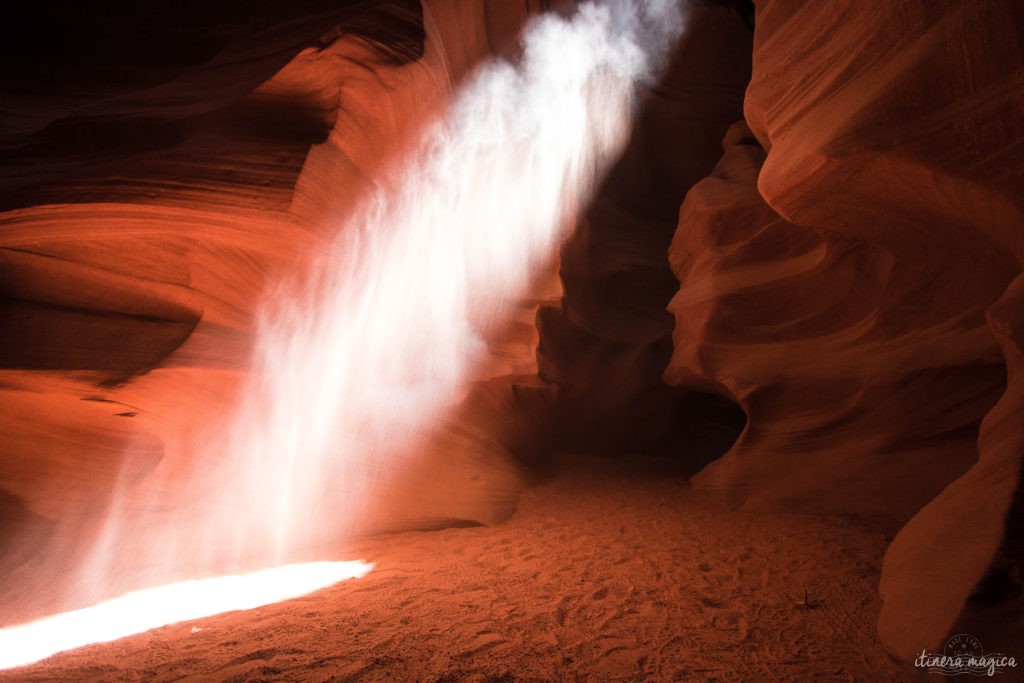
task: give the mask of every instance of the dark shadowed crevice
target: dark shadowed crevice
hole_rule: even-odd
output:
[[[558,386],[554,442],[559,449],[613,456],[657,455],[678,457],[691,474],[728,450],[747,422],[742,410],[723,398],[668,385],[661,379],[672,355],[673,318],[665,309],[680,287],[669,266],[668,249],[677,224],[679,207],[689,189],[711,171],[722,152],[719,142],[734,119],[742,117],[743,94],[751,72],[751,30],[734,3],[689,3],[686,32],[657,83],[642,93],[641,108],[630,142],[562,249],[560,275],[565,293],[559,305],[541,307],[536,320],[540,336],[538,355],[541,378]]]

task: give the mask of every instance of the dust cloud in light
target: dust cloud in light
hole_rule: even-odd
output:
[[[676,0],[618,0],[606,3],[583,3],[568,19],[548,13],[534,20],[524,31],[522,52],[515,62],[495,61],[482,65],[457,94],[443,119],[429,130],[396,176],[378,179],[378,190],[339,230],[330,250],[292,285],[276,290],[263,308],[250,382],[237,412],[190,481],[176,482],[167,500],[157,497],[148,510],[119,513],[116,504],[91,560],[76,579],[85,595],[109,595],[112,586],[155,585],[232,567],[272,566],[329,555],[361,519],[366,507],[390,473],[400,471],[420,438],[460,396],[486,352],[482,337],[504,324],[533,277],[553,257],[575,215],[626,143],[631,129],[638,83],[651,82],[684,24]],[[105,604],[0,632],[0,649],[14,657],[35,638],[38,647],[63,649],[186,618],[179,610],[210,599],[179,591],[169,603],[151,598],[172,587],[132,593]],[[86,614],[108,614],[123,606],[125,629],[100,633]],[[255,601],[264,603],[287,597],[246,584]],[[59,625],[84,631],[73,636],[49,629]],[[344,566],[324,565],[327,574],[340,577]]]
[[[264,543],[267,557],[288,558],[327,526],[343,532],[346,522],[356,522],[381,479],[400,469],[411,446],[460,395],[486,351],[480,336],[509,320],[516,301],[563,241],[573,216],[628,141],[638,81],[650,78],[683,25],[677,1],[621,2],[584,3],[570,19],[545,14],[526,28],[522,60],[486,63],[456,96],[444,120],[430,130],[399,176],[383,180],[379,191],[339,233],[332,250],[319,262],[301,290],[273,300],[263,321],[255,378],[231,432],[227,477],[246,500],[260,501],[260,507],[222,520],[215,537],[237,540],[241,549]]]

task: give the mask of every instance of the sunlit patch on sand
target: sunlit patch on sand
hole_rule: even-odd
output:
[[[37,621],[0,630],[0,670],[37,662],[56,653],[94,643],[107,642],[163,626],[231,611],[250,609],[297,597],[351,578],[360,578],[372,569],[374,565],[358,561],[295,564],[265,569],[249,573],[186,581],[131,592],[89,607],[44,618]]]

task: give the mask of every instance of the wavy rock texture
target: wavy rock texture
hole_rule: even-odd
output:
[[[225,4],[220,24],[205,13],[153,17],[141,8],[111,16],[86,9],[46,27],[72,35],[67,55],[4,54],[24,87],[3,105],[0,236],[0,391],[3,458],[0,464],[0,568],[4,622],[45,610],[64,596],[40,589],[69,569],[97,528],[116,489],[139,501],[202,463],[194,444],[200,435],[225,419],[245,379],[259,301],[269,284],[299,272],[368,188],[448,99],[455,85],[479,59],[510,49],[521,25],[540,3],[456,2],[307,3],[280,10],[275,3]],[[540,424],[522,417],[543,411],[551,389],[536,381],[534,311],[550,295],[550,274],[523,307],[518,325],[492,339],[492,362],[471,397],[410,472],[390,485],[397,504],[378,511],[368,525],[372,531],[500,520],[511,513],[522,481],[509,449],[537,450],[529,431],[511,435],[501,422]],[[93,43],[77,34],[91,26]],[[43,13],[26,21],[51,22]]]
[[[670,307],[677,317],[676,348],[667,376],[673,382],[715,388],[741,402],[750,423],[732,451],[696,476],[695,485],[753,508],[779,507],[877,514],[906,524],[887,552],[881,586],[885,604],[878,627],[887,646],[902,659],[940,649],[949,633],[967,627],[989,651],[1011,652],[1021,641],[1021,469],[1020,284],[1024,239],[1020,233],[1024,132],[1021,50],[1024,14],[1015,2],[966,3],[905,1],[869,6],[763,0],[757,7],[753,74],[744,109],[753,137],[737,127],[726,140],[726,153],[716,170],[686,197],[670,257],[683,286]]]
[[[749,78],[749,46],[752,34],[742,15],[725,7],[689,7],[686,33],[660,81],[646,93],[630,145],[562,250],[560,273],[565,292],[559,306],[543,307],[538,318],[541,376],[559,387],[556,436],[562,447],[583,452],[685,454],[682,459],[698,467],[730,446],[743,423],[732,403],[665,385],[661,376],[671,354],[672,319],[664,309],[677,286],[664,256],[675,228],[678,203],[692,185],[709,172],[720,153],[717,141],[740,113],[743,89]]]

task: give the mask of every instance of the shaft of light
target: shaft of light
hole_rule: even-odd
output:
[[[526,29],[521,62],[494,61],[483,66],[457,96],[445,119],[432,128],[399,175],[381,180],[379,192],[339,232],[335,245],[300,288],[276,297],[263,317],[255,379],[233,427],[227,458],[232,491],[241,491],[245,513],[229,519],[230,532],[214,534],[251,548],[255,539],[267,540],[271,557],[286,558],[311,530],[329,525],[339,529],[354,521],[382,478],[397,469],[421,432],[450,407],[486,353],[482,337],[503,324],[532,277],[553,257],[573,216],[628,139],[637,81],[650,76],[683,23],[673,0],[637,0],[633,2],[585,3],[570,20],[545,15]]]
[[[142,510],[115,503],[90,559],[75,578],[80,596],[106,595],[112,586],[154,585],[232,567],[272,566],[320,555],[326,542],[342,541],[389,475],[401,469],[428,429],[451,407],[486,355],[485,337],[505,324],[529,282],[555,254],[578,207],[584,204],[629,137],[637,82],[652,77],[683,26],[677,0],[616,0],[605,3],[583,3],[569,20],[548,14],[533,22],[524,32],[522,56],[514,63],[499,60],[483,65],[455,98],[444,118],[430,129],[398,174],[375,179],[377,191],[339,228],[335,241],[310,271],[271,294],[262,312],[251,381],[229,426],[206,446],[190,481],[172,481],[164,498],[157,496]],[[133,611],[160,624],[176,620],[136,603]],[[39,645],[52,645],[40,630]]]
[[[374,566],[357,560],[345,562],[318,562],[283,566],[244,574],[185,581],[137,591],[81,609],[63,613],[22,625],[0,629],[0,670],[33,663],[57,653],[88,644],[106,642],[171,624],[188,621],[236,610],[246,610],[301,596],[350,578],[361,578]]]

